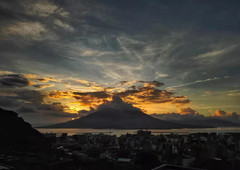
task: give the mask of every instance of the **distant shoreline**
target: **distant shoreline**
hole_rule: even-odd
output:
[[[120,136],[120,135],[129,133],[130,134],[134,134],[138,131],[136,130],[142,130],[140,129],[99,129],[81,128],[35,128],[42,133],[54,133],[58,134],[67,133],[70,135],[78,134],[91,133],[95,134],[102,133]],[[172,133],[177,134],[181,134],[200,133],[240,133],[240,127],[220,127],[218,128],[191,128],[173,129],[141,129],[143,130],[148,130],[152,132],[152,134],[168,134]]]

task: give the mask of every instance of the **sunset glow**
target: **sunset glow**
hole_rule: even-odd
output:
[[[75,1],[25,0],[13,3],[6,1],[0,2],[1,11],[0,44],[0,107],[19,112],[23,118],[32,123],[50,123],[61,122],[87,115],[104,103],[112,100],[112,96],[119,96],[126,102],[140,109],[147,114],[166,114],[177,113],[183,115],[198,115],[222,117],[236,114],[239,118],[240,108],[240,63],[239,56],[240,52],[239,19],[239,7],[230,3],[216,3],[199,1],[195,3],[186,2],[150,1],[132,2],[114,1],[87,1],[83,0]]]

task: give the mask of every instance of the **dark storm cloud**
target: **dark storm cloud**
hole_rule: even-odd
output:
[[[0,33],[2,38],[0,39],[1,49],[1,54],[2,63],[11,64],[15,66],[17,61],[23,61],[27,65],[25,70],[32,69],[37,69],[47,73],[46,69],[47,64],[50,70],[52,65],[56,65],[56,67],[60,66],[59,68],[63,66],[62,62],[66,59],[61,56],[54,42],[59,38],[58,33],[62,36],[69,32],[67,29],[72,27],[64,20],[68,16],[68,12],[66,11],[56,3],[53,1],[31,1],[27,0],[25,1],[20,1],[12,3],[10,2],[1,2],[0,5],[7,13],[12,14],[12,18],[5,19],[0,22],[1,26]],[[17,68],[13,66],[14,71],[18,72]],[[10,49],[14,48],[14,52]],[[67,68],[71,70],[71,67]],[[41,68],[44,66],[45,69]],[[20,52],[22,54],[19,56]],[[54,66],[52,68],[54,71]]]
[[[43,101],[43,99],[45,95],[38,91],[34,90],[19,90],[15,92],[17,95],[18,96],[13,98],[20,100],[21,100],[27,103],[30,103],[34,105],[41,105],[41,104]]]
[[[64,109],[68,109],[68,107],[63,105],[60,103],[44,104],[43,100],[46,95],[39,91],[32,90],[12,89],[16,95],[12,96],[0,96],[0,107],[2,107],[6,109],[13,110],[21,114],[21,117],[32,120],[32,121],[37,122],[39,121],[34,119],[36,119],[36,118],[44,122],[49,119],[52,121],[59,119],[61,119],[57,121],[62,121],[62,119],[66,119],[75,118],[79,117],[79,114],[71,114],[65,111]]]
[[[11,88],[18,87],[24,87],[29,86],[30,82],[24,77],[22,75],[14,74],[10,74],[6,75],[0,75],[0,86],[3,87]]]
[[[42,115],[43,118],[45,114],[46,116],[46,113],[39,111],[38,107],[42,107],[43,103],[44,94],[38,91],[25,89],[10,89],[12,90],[8,92],[14,92],[15,95],[10,96],[0,97],[0,106],[7,109],[16,111],[17,112],[21,114],[21,116],[25,117],[26,116],[30,116],[34,118],[36,116]]]
[[[78,99],[79,98],[81,98],[81,96],[90,96],[94,98],[94,97],[99,98],[107,98],[111,96],[111,95],[104,91],[100,91],[98,92],[74,92],[72,93],[76,96],[73,96]]]

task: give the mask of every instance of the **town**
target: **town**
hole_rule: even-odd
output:
[[[135,169],[140,170],[147,169],[151,170],[166,169],[166,165],[170,166],[174,166],[175,169],[205,169],[212,170],[216,169],[221,170],[236,170],[240,169],[240,133],[234,133],[222,134],[214,133],[197,133],[184,135],[174,134],[166,134],[152,135],[151,131],[143,130],[138,130],[136,134],[126,134],[119,136],[101,133],[97,134],[86,133],[82,134],[77,134],[70,136],[66,133],[59,135],[52,133],[47,133],[43,135],[51,142],[51,149],[48,155],[33,153],[15,153],[10,156],[5,154],[0,154],[0,162],[11,166],[7,169],[15,169],[12,167],[20,167],[16,169],[21,169],[22,165],[26,169],[34,166],[34,169],[43,169],[44,164],[45,165],[44,169],[74,169],[78,170],[99,169]]]

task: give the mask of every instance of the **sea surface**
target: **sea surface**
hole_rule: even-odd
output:
[[[132,134],[136,134],[138,130],[134,129],[109,129],[88,129],[72,128],[64,129],[58,128],[60,129],[39,128],[36,128],[39,132],[44,133],[56,133],[58,137],[59,136],[63,133],[68,133],[69,136],[71,136],[75,134],[81,134],[88,133],[97,134],[101,133],[111,135],[121,136],[123,134],[128,134],[126,133]],[[223,127],[219,128],[194,128],[174,129],[146,129],[149,130],[155,135],[164,134],[172,134],[170,133],[180,134],[201,133],[213,133],[211,132],[218,133],[240,133],[240,127]]]

